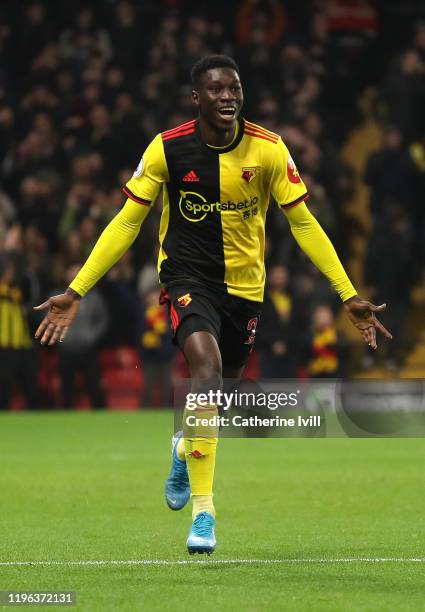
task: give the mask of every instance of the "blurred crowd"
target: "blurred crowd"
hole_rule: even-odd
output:
[[[408,308],[410,290],[424,264],[424,209],[421,203],[425,178],[425,22],[419,22],[420,5],[409,14],[396,12],[403,3],[389,2],[385,6],[365,0],[318,0],[293,3],[282,0],[194,1],[174,0],[94,0],[83,2],[35,0],[20,2],[2,0],[0,16],[0,408],[10,405],[13,383],[17,381],[30,406],[44,405],[37,388],[39,354],[31,339],[38,320],[31,307],[66,286],[91,249],[101,231],[123,204],[122,186],[132,174],[148,142],[158,133],[192,118],[190,68],[206,52],[228,53],[239,62],[246,101],[243,115],[282,135],[297,163],[310,192],[310,207],[333,241],[343,260],[348,253],[351,228],[345,217],[344,204],[354,193],[352,169],[341,161],[339,150],[349,130],[359,120],[357,101],[364,88],[374,84],[379,90],[375,112],[384,129],[382,148],[368,160],[365,179],[371,190],[372,232],[365,265],[365,278],[373,299],[391,302],[392,316],[403,324]],[[86,299],[78,320],[58,356],[62,406],[73,406],[77,372],[84,376],[93,406],[106,406],[97,354],[102,347],[133,346],[141,355],[145,378],[143,405],[152,403],[154,383],[162,388],[166,399],[175,354],[166,317],[157,303],[158,284],[156,266],[159,202],[150,214],[135,245]],[[295,245],[281,211],[271,205],[268,223],[267,255],[268,279],[264,316],[257,346],[262,376],[336,376],[347,374],[346,344],[336,331],[334,318],[341,306],[325,281]],[[388,39],[388,22],[404,23],[405,33]],[[397,346],[391,358],[398,359]]]

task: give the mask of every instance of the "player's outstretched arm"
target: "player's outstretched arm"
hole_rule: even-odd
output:
[[[43,344],[54,345],[58,340],[63,341],[70,326],[78,314],[80,300],[122,256],[132,244],[139,233],[141,225],[149,212],[151,208],[128,199],[125,205],[104,230],[84,265],[65,293],[50,298],[45,302],[33,308],[38,311],[47,310],[47,314],[36,331],[35,336]]]
[[[384,304],[377,306],[358,296],[343,267],[331,242],[318,222],[308,209],[304,202],[284,211],[289,221],[292,233],[301,248],[321,272],[329,279],[344,303],[344,307],[350,320],[359,331],[366,343],[374,349],[377,349],[376,336],[376,329],[386,337],[392,339],[391,333],[378,321],[375,313],[383,311],[387,306]]]

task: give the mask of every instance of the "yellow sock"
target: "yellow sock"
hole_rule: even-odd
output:
[[[194,438],[185,440],[185,452],[190,484],[193,504],[193,518],[200,512],[207,511],[215,516],[215,511],[212,499],[214,474],[217,442],[217,438]]]
[[[211,420],[218,415],[217,406],[212,405],[208,406],[197,406],[194,411],[185,410],[183,427],[184,435],[184,448],[190,484],[193,507],[193,517],[204,511],[209,512],[215,516],[215,511],[212,499],[214,474],[217,443],[218,427],[213,424],[203,425],[203,419]],[[199,423],[193,425],[193,421],[187,421],[187,417],[200,419]]]
[[[176,454],[178,459],[183,461],[184,459],[185,461],[185,442],[183,436],[178,442],[176,448]]]
[[[211,514],[214,518],[216,514],[215,509],[213,502],[213,495],[192,495],[192,504],[193,502],[192,516],[193,520],[200,512],[207,512]]]

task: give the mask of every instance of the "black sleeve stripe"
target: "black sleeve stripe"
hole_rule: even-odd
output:
[[[309,196],[307,192],[295,200],[289,203],[285,204],[281,204],[280,207],[283,209],[287,209],[292,207],[300,203],[309,199]]]
[[[131,191],[128,187],[124,186],[122,189],[122,191],[126,196],[134,201],[143,205],[150,206],[151,202],[151,201],[146,200],[139,197],[134,194]]]

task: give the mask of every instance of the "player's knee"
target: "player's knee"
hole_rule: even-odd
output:
[[[206,387],[211,388],[222,388],[222,369],[221,364],[218,359],[207,356],[198,362],[192,369],[192,376],[194,380],[195,386],[199,386],[198,392],[202,392]]]
[[[221,358],[216,339],[210,333],[193,333],[187,340],[184,347],[185,356],[188,363],[192,379],[195,392],[204,392],[206,388],[221,388],[222,384],[222,365]]]
[[[195,362],[191,364],[192,388],[193,392],[198,393],[207,393],[211,390],[222,389],[222,368],[220,358],[213,353],[205,353],[198,358]]]

